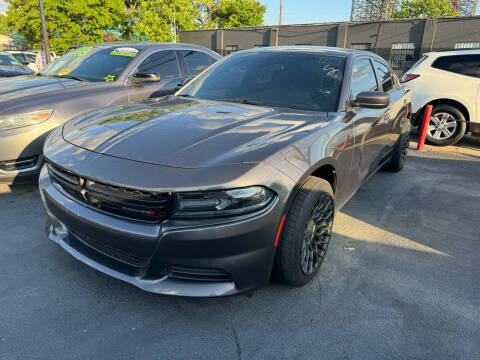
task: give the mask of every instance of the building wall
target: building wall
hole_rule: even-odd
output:
[[[370,50],[377,53],[390,61],[398,73],[402,73],[425,52],[432,51],[438,51],[455,48],[455,43],[466,42],[480,42],[480,16],[474,17],[465,17],[414,19],[368,22],[351,22],[297,25],[284,25],[276,27],[254,27],[230,29],[183,31],[179,33],[180,42],[191,43],[206,46],[224,55],[234,46],[241,50],[247,49],[259,46],[292,45],[311,45],[344,47],[369,46]]]

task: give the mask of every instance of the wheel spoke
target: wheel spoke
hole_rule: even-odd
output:
[[[331,232],[334,212],[332,199],[327,195],[320,196],[311,212],[305,231],[301,247],[301,267],[303,272],[307,275],[314,273],[319,267],[325,255]]]
[[[450,137],[453,135],[453,132],[451,132],[447,129],[446,128],[442,130],[442,131],[445,136],[445,138],[449,138]]]
[[[438,139],[440,139],[441,131],[438,129],[437,128],[434,134],[433,133],[433,138]]]

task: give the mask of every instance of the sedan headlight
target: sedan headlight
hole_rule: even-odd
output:
[[[14,115],[0,116],[0,130],[4,130],[31,125],[42,123],[50,118],[53,112],[53,108],[44,110]]]
[[[217,191],[207,191],[183,193],[176,194],[175,205],[172,218],[204,218],[221,217],[239,215],[261,210],[270,204],[276,195],[270,190],[261,186],[253,186],[251,187]]]

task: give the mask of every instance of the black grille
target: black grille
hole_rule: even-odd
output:
[[[34,156],[32,157],[24,158],[20,158],[15,160],[1,161],[0,164],[0,169],[4,171],[11,171],[27,169],[35,166],[37,162],[38,156]]]
[[[148,261],[148,257],[143,257],[125,250],[104,243],[93,238],[83,234],[79,235],[75,233],[70,230],[70,231],[75,237],[75,238],[91,248],[119,261],[137,267],[142,267],[146,265]]]
[[[216,269],[203,268],[180,266],[168,266],[168,277],[173,279],[194,281],[211,282],[223,282],[232,281],[230,275],[223,271],[224,270]]]
[[[167,216],[171,208],[172,199],[169,193],[157,193],[128,189],[96,182],[61,169],[51,164],[48,164],[49,173],[54,182],[61,186],[63,190],[76,199],[86,204],[104,212],[125,218],[150,222],[160,222]]]

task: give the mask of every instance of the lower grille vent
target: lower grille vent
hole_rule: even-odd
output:
[[[223,271],[219,269],[199,268],[195,267],[175,266],[168,266],[168,277],[173,279],[194,281],[207,282],[225,282],[232,281],[230,275]]]
[[[102,253],[114,259],[136,267],[145,267],[148,261],[148,258],[139,256],[128,251],[111,246],[86,235],[78,235],[70,230],[73,236],[74,235],[76,239],[93,249]]]
[[[21,158],[15,160],[11,160],[5,161],[0,162],[0,169],[4,171],[13,171],[26,169],[31,168],[35,166],[37,162],[38,156],[33,156],[35,157]]]

